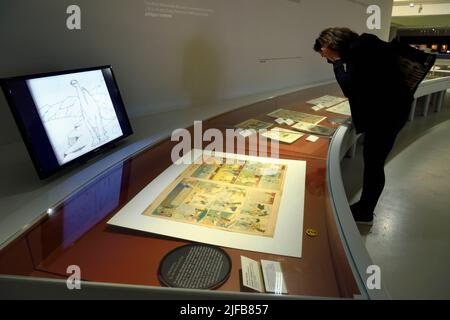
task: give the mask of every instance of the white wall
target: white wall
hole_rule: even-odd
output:
[[[450,14],[450,4],[448,3],[424,4],[420,4],[420,1],[416,2],[416,4],[413,8],[408,5],[403,5],[401,6],[397,5],[393,7],[392,16],[396,17],[405,16],[425,16],[442,15],[446,15]]]
[[[0,77],[108,64],[113,65],[124,100],[131,117],[200,105],[211,105],[221,100],[292,86],[309,84],[333,78],[331,69],[312,49],[313,42],[321,30],[330,26],[348,26],[358,32],[371,32],[388,39],[392,0],[375,1],[382,9],[382,30],[366,30],[366,9],[371,0],[159,0],[41,0],[37,1],[21,0],[0,0],[0,37],[2,44],[0,56]],[[156,2],[208,9],[209,16],[176,14],[171,18],[153,18],[145,15],[148,2]],[[21,140],[3,95],[0,95],[0,145]],[[82,10],[82,31],[69,31],[66,27],[66,7],[71,4],[78,4]],[[278,60],[261,63],[260,58],[302,57],[299,59]]]

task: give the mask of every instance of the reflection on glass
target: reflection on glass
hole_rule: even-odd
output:
[[[67,247],[77,240],[90,229],[93,227],[111,212],[119,206],[120,200],[123,171],[123,163],[113,169],[110,173],[106,174],[98,180],[94,182],[78,193],[76,197],[66,202],[62,210],[63,216],[63,247]]]

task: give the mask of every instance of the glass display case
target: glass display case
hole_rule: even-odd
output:
[[[325,109],[314,112],[306,101],[327,94],[340,95],[337,85],[331,84],[294,92],[249,105],[209,119],[203,122],[203,131],[212,128],[224,131],[248,119],[256,119],[267,123],[275,120],[267,115],[278,108],[314,114],[327,118],[320,124],[337,130],[333,137],[322,136],[315,142],[307,141],[307,134],[292,144],[280,143],[278,152],[281,159],[306,161],[305,193],[297,195],[304,198],[304,213],[303,228],[297,231],[302,234],[302,254],[300,258],[221,247],[231,258],[231,271],[227,280],[215,290],[200,290],[165,287],[158,278],[158,269],[164,256],[175,248],[191,243],[185,240],[111,226],[106,223],[112,217],[150,183],[172,164],[171,151],[175,144],[169,137],[149,146],[140,152],[127,156],[109,168],[99,170],[96,177],[40,215],[39,219],[22,230],[2,245],[0,252],[0,284],[2,297],[111,298],[117,297],[144,298],[269,298],[290,299],[313,298],[362,299],[382,299],[388,297],[383,287],[368,289],[367,283],[372,275],[372,263],[353,220],[345,194],[340,171],[340,161],[356,139],[347,116],[329,112]],[[241,264],[242,255],[256,261],[265,260],[280,262],[287,288],[287,294],[257,293],[243,286]],[[70,275],[71,265],[80,269],[83,290],[68,290],[66,280]],[[273,151],[269,140],[266,145],[269,155]],[[253,146],[247,144],[244,152],[249,152]],[[243,151],[235,149],[236,154]]]

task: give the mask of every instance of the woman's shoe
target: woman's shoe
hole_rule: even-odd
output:
[[[350,206],[351,211],[354,219],[357,224],[368,225],[373,225],[373,219],[375,214],[373,213],[368,213],[362,209],[359,202],[356,203]]]

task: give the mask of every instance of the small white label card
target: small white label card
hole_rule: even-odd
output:
[[[294,124],[296,124],[294,123],[296,122],[291,119],[286,119],[285,122],[287,125],[292,126]]]
[[[281,125],[282,124],[286,124],[290,126],[296,123],[295,122],[295,121],[291,120],[293,119],[288,119],[278,118],[274,121]]]
[[[241,256],[241,263],[242,271],[243,285],[256,291],[260,292],[264,292],[264,286],[259,263],[256,261],[243,256]]]
[[[314,106],[311,108],[315,111],[318,111],[324,108],[325,108],[325,106],[321,104],[318,104]]]
[[[266,292],[278,294],[286,294],[288,293],[280,263],[275,261],[261,260],[261,265],[263,273]]]
[[[256,132],[254,130],[246,129],[247,130],[243,130],[239,132],[240,135],[244,137],[246,137],[250,136],[254,133]]]
[[[314,135],[310,135],[307,139],[306,137],[306,140],[311,142],[315,142],[319,140],[319,137],[318,137]]]

